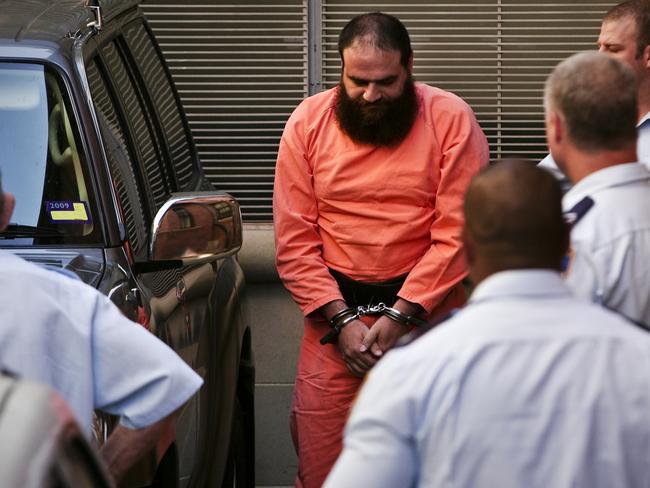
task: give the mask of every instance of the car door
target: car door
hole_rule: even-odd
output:
[[[206,380],[200,395],[189,404],[180,418],[177,438],[181,479],[188,483],[211,479],[220,480],[225,468],[244,332],[239,301],[244,275],[233,257],[186,266],[170,266],[148,263],[152,229],[156,214],[174,192],[207,190],[211,186],[204,180],[187,126],[164,63],[141,16],[129,14],[98,37],[87,51],[86,73],[124,225],[124,251],[130,263],[131,282],[121,284],[123,291],[117,296],[127,296],[137,290],[139,321],[168,344]],[[179,212],[178,219],[195,218]]]

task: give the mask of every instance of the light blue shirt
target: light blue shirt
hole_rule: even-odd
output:
[[[650,112],[647,112],[637,125],[637,132],[638,136],[637,141],[637,157],[640,162],[643,162],[650,170]],[[549,171],[558,179],[562,182],[564,187],[568,189],[571,185],[569,181],[562,171],[558,167],[551,154],[549,154],[537,164],[538,166]]]
[[[90,434],[93,408],[121,417],[121,423],[128,428],[137,429],[151,424],[173,412],[189,399],[202,384],[201,378],[170,348],[142,327],[126,319],[107,297],[82,282],[32,264],[6,251],[0,251],[0,366],[23,377],[50,385],[67,401],[81,427]]]
[[[640,162],[616,165],[594,172],[581,180],[564,196],[563,205],[565,211],[569,210],[584,198],[588,196],[594,200],[594,205],[572,229],[570,259],[566,277],[567,282],[576,295],[606,306],[637,322],[650,326],[650,171]]]
[[[468,305],[456,315],[410,345],[390,351],[371,372],[354,407],[345,431],[344,449],[324,486],[331,488],[459,487],[540,488],[650,487],[648,452],[650,437],[650,335],[601,307],[573,298],[557,272],[539,270],[522,270],[497,273],[478,285]]]

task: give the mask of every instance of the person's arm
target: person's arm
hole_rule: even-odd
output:
[[[175,423],[179,410],[146,427],[139,429],[132,429],[119,425],[115,428],[101,449],[100,453],[116,486],[118,486],[130,468],[134,465],[148,453],[154,450],[159,440],[164,436],[175,433]]]
[[[343,299],[337,284],[331,275],[322,257],[322,249],[323,243],[319,233],[318,218],[318,206],[313,186],[313,171],[307,155],[307,135],[305,107],[303,103],[294,112],[286,124],[280,143],[275,172],[273,200],[274,227],[276,247],[276,262],[279,276],[305,316],[330,302]]]
[[[304,106],[299,106],[286,124],[280,144],[276,166],[273,202],[277,270],[284,284],[304,314],[319,313],[327,320],[341,310],[347,308],[337,283],[330,273],[322,257],[322,242],[318,226],[318,206],[313,186],[313,171],[307,156],[307,137],[305,123]],[[355,320],[344,327],[338,337],[336,344],[350,372],[361,377],[378,361],[375,355],[361,350],[361,342],[369,330],[361,320]],[[380,352],[375,345],[374,352]]]
[[[410,272],[398,296],[411,306],[418,305],[429,314],[444,300],[450,290],[466,276],[467,272],[462,250],[463,202],[465,193],[470,181],[489,160],[489,154],[487,141],[470,108],[460,100],[448,99],[436,103],[433,119],[436,123],[435,134],[441,149],[440,180],[436,193],[434,218],[430,227],[430,248]]]
[[[141,326],[125,318],[110,300],[96,291],[90,344],[93,363],[94,408],[120,418],[119,425],[109,438],[102,452],[109,463],[111,471],[118,481],[126,470],[140,459],[173,425],[177,411],[197,392],[203,381],[171,348]]]

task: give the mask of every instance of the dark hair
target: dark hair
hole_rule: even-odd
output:
[[[604,17],[603,22],[618,20],[622,18],[630,17],[634,19],[637,30],[637,51],[636,58],[640,57],[645,49],[650,43],[650,0],[628,0],[611,8]]]
[[[510,159],[498,161],[480,172],[471,182],[464,201],[465,229],[475,243],[475,252],[483,257],[496,270],[534,268],[559,269],[566,250],[568,239],[561,206],[562,195],[560,185],[550,173],[537,167],[528,161]]]
[[[400,63],[407,68],[412,52],[410,38],[407,30],[400,20],[393,16],[379,12],[372,12],[359,15],[348,22],[341,32],[338,41],[338,50],[343,62],[343,51],[350,46],[357,40],[370,44],[380,50],[398,50],[401,54]]]
[[[571,56],[560,63],[553,71],[546,82],[545,95],[546,108],[561,113],[565,120],[569,137],[576,146],[584,150],[619,150],[636,143],[637,135],[636,127],[638,107],[638,84],[635,74],[629,66],[604,54],[595,52],[583,52]]]

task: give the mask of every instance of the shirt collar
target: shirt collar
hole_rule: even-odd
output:
[[[649,111],[641,118],[637,124],[637,128],[639,128],[642,126],[646,126],[650,125],[650,111]]]
[[[650,179],[650,173],[644,164],[634,162],[614,165],[594,172],[585,177],[572,187],[566,194],[563,199],[563,206],[565,210],[571,208],[586,196],[590,196],[599,191],[604,189],[626,184],[636,181],[640,181]]]
[[[518,297],[567,297],[572,295],[557,271],[546,269],[520,269],[498,272],[488,277],[476,287],[469,301],[471,304],[495,298]]]

